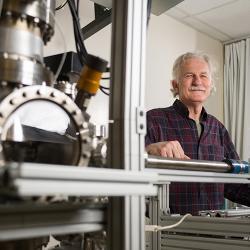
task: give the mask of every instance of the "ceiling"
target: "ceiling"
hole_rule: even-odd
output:
[[[174,7],[166,11],[165,14],[172,17],[177,20],[190,26],[199,31],[208,35],[213,38],[223,42],[240,39],[240,38],[250,36],[250,0],[185,0],[178,4]]]

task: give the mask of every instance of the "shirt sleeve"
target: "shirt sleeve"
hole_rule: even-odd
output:
[[[241,204],[246,206],[250,206],[250,185],[248,184],[225,184],[224,187],[224,197],[232,201],[233,202]],[[227,130],[225,128],[224,135],[224,140],[225,154],[225,158],[230,159],[234,159],[238,160],[239,158],[233,143],[231,139]]]
[[[239,156],[232,141],[230,136],[226,128],[224,126],[223,129],[223,133],[224,149],[224,158],[227,159],[233,159],[238,160],[239,158]]]

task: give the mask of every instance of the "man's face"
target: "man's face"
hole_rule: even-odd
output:
[[[172,84],[176,88],[179,95],[179,99],[184,103],[188,105],[197,104],[203,104],[210,94],[211,90],[211,77],[209,68],[207,63],[201,59],[197,58],[193,58],[185,61],[182,66],[180,78],[178,83],[176,82]]]

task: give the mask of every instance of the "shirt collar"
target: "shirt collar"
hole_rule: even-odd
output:
[[[186,118],[190,117],[189,116],[189,112],[187,107],[178,99],[176,99],[173,105],[174,108],[178,113]],[[203,106],[202,109],[200,121],[204,121],[207,120],[207,116],[208,114]]]

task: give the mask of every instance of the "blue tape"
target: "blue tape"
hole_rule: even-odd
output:
[[[249,173],[250,171],[250,164],[248,162],[244,161],[237,160],[231,159],[227,159],[224,161],[232,167],[231,172],[232,173],[236,174],[245,173]]]

